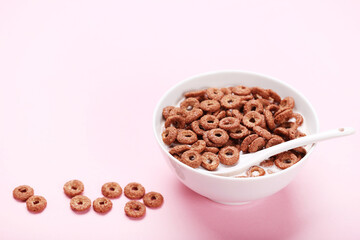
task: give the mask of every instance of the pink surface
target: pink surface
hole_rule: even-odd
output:
[[[168,1],[61,1],[0,1],[0,154],[0,239],[132,239],[359,239],[360,208],[358,134],[349,137],[320,143],[304,168],[291,184],[273,196],[245,206],[222,206],[196,194],[181,184],[166,165],[152,132],[152,114],[157,101],[167,89],[184,78],[203,72],[222,69],[241,69],[263,73],[281,79],[299,90],[312,102],[318,113],[322,131],[348,125],[360,130],[360,115],[358,110],[360,38],[360,5],[358,1],[210,1],[183,1],[176,3]],[[166,200],[162,208],[155,210],[149,209],[144,219],[136,221],[130,220],[123,213],[126,197],[115,200],[113,210],[104,216],[91,211],[80,216],[69,209],[69,200],[62,192],[63,184],[74,177],[85,183],[85,194],[93,200],[101,195],[100,186],[107,181],[117,181],[123,186],[132,181],[142,182],[146,189],[162,192]],[[21,184],[33,185],[35,193],[47,197],[48,206],[43,213],[36,215],[28,212],[24,204],[12,199],[12,189]]]

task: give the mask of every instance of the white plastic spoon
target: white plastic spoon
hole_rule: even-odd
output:
[[[285,142],[263,150],[253,153],[241,155],[239,160],[237,164],[232,166],[220,168],[210,173],[221,176],[234,176],[242,173],[252,166],[257,165],[264,160],[270,157],[285,151],[298,147],[328,139],[345,136],[355,133],[355,129],[349,127],[347,128],[340,128],[320,133],[310,135],[292,140]]]

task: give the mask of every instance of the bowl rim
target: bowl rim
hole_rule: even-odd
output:
[[[219,179],[223,180],[234,181],[258,181],[279,176],[299,167],[304,164],[305,161],[313,151],[317,143],[312,144],[312,146],[304,157],[303,161],[300,161],[295,164],[296,167],[293,166],[275,173],[259,177],[252,177],[240,178],[216,175],[211,173],[212,172],[199,171],[185,164],[180,162],[171,155],[168,150],[164,149],[160,137],[161,134],[158,133],[156,127],[157,116],[156,114],[160,106],[163,101],[173,90],[186,83],[191,81],[196,78],[209,76],[210,75],[226,73],[239,73],[257,76],[270,79],[296,92],[309,106],[311,111],[315,118],[314,129],[315,129],[314,133],[319,133],[319,120],[317,115],[315,109],[311,103],[303,94],[287,83],[280,80],[271,76],[255,72],[243,70],[238,70],[227,69],[221,70],[211,71],[193,75],[180,81],[168,89],[157,102],[153,112],[153,131],[156,139],[160,147],[173,162],[178,165],[186,168],[196,174]]]

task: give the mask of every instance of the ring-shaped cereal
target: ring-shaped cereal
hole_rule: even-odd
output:
[[[124,208],[125,214],[129,217],[134,218],[138,218],[143,217],[146,213],[146,208],[144,204],[140,202],[135,200],[132,200],[126,203]]]
[[[191,149],[200,153],[204,151],[206,147],[206,142],[203,140],[198,140],[198,141],[193,144],[192,143]]]
[[[176,107],[170,111],[170,116],[178,115],[184,118],[186,118],[187,114],[187,111],[185,109],[177,107]]]
[[[293,165],[298,161],[298,159],[296,155],[289,151],[288,151],[286,152],[285,152],[278,154],[275,160],[275,165],[281,169],[285,169],[292,166]]]
[[[269,99],[270,96],[269,95],[268,91],[262,88],[258,87],[253,87],[251,88],[251,92],[255,97],[258,96],[262,97],[260,98]],[[258,98],[260,97],[258,97],[256,97]]]
[[[256,152],[263,149],[266,143],[264,138],[263,137],[259,137],[255,139],[254,139],[251,143],[248,148],[248,152],[251,153]]]
[[[290,150],[290,151],[295,154],[298,158],[298,161],[302,159],[306,154],[307,152],[305,148],[303,147],[298,147],[296,148]]]
[[[219,123],[219,127],[225,130],[229,130],[238,128],[240,125],[240,120],[234,117],[228,117],[221,119]]]
[[[271,112],[273,116],[274,115],[275,115],[280,108],[279,106],[275,104],[272,104],[268,106],[267,105],[266,110],[267,110]]]
[[[259,164],[261,167],[270,167],[274,165],[274,160],[272,159],[268,159],[263,161]]]
[[[221,111],[219,110],[216,112],[212,114],[215,116],[216,116],[216,118],[220,120],[225,117],[226,117],[226,111],[222,110]]]
[[[209,131],[206,131],[203,135],[203,137],[202,135],[204,141],[206,142],[206,146],[209,147],[222,147],[222,145],[220,144],[213,143],[208,137],[208,135]]]
[[[247,113],[246,113],[243,118],[242,121],[245,126],[252,129],[253,127],[257,126],[261,126],[261,124],[263,124],[264,119],[260,113],[255,111],[251,111]]]
[[[185,123],[188,124],[200,118],[203,114],[203,110],[202,110],[199,108],[194,108],[194,109],[188,112],[187,111],[187,115],[185,119]]]
[[[190,126],[191,126],[191,129],[198,135],[203,135],[205,131],[203,127],[201,125],[200,127],[199,121],[193,121]]]
[[[127,198],[132,199],[141,199],[145,194],[145,189],[140,183],[134,182],[130,182],[132,183],[127,184],[124,189],[124,193]]]
[[[257,99],[257,101],[258,101],[262,104],[263,108],[263,109],[269,106],[270,104],[271,106],[271,104],[270,100],[261,98]]]
[[[217,147],[206,147],[204,151],[204,152],[208,152],[215,153],[215,154],[219,152],[219,148]]]
[[[250,131],[244,126],[240,124],[239,127],[229,130],[230,133],[229,134],[231,138],[236,139],[241,139],[249,135],[250,133]]]
[[[220,162],[219,157],[218,158],[217,154],[210,152],[206,152],[201,155],[202,161],[201,166],[206,169],[210,171],[212,171],[216,170]]]
[[[240,120],[238,121],[241,121],[243,117],[243,116],[238,109],[230,109],[226,111],[226,115],[229,117],[234,117],[238,119]]]
[[[224,95],[224,94],[220,89],[216,88],[209,88],[206,90],[206,94],[209,99],[216,100],[220,100]]]
[[[170,127],[166,128],[162,134],[162,139],[165,144],[170,145],[175,141],[177,136],[178,130],[174,127]]]
[[[162,112],[162,114],[165,120],[166,119],[170,116],[171,109],[172,110],[176,107],[172,106],[168,106],[164,108]]]
[[[189,150],[185,152],[181,155],[181,162],[182,162],[187,165],[193,168],[198,168],[201,164],[202,161],[201,156],[197,151],[191,150]]]
[[[271,139],[270,138],[266,144],[265,148],[268,148],[284,142],[283,138],[279,137],[281,136],[274,135]]]
[[[276,123],[275,125],[273,114],[269,110],[265,109],[264,111],[264,115],[267,127],[271,130],[273,131],[276,127]]]
[[[152,208],[156,208],[160,207],[163,203],[164,199],[162,195],[160,193],[156,192],[148,192],[150,193],[146,193],[143,199],[144,204],[148,207]]]
[[[231,89],[227,87],[228,88],[222,88],[220,89],[224,94],[225,95],[231,94],[232,93]]]
[[[238,86],[232,87],[230,88],[232,92],[233,93],[237,95],[243,96],[245,95],[249,95],[251,93],[251,89],[245,86],[240,85]]]
[[[180,154],[186,151],[191,149],[192,148],[188,145],[177,145],[173,147],[169,150],[169,152],[171,155]]]
[[[35,213],[39,213],[43,211],[46,207],[47,206],[47,202],[45,198],[41,196],[33,195],[26,200],[26,204],[28,211]]]
[[[303,122],[303,116],[301,114],[297,113],[293,113],[293,116],[291,117],[295,118],[295,122],[297,126],[301,126]]]
[[[179,129],[183,129],[185,126],[185,119],[182,117],[178,115],[172,115],[174,116],[170,116],[166,119],[165,124],[165,128],[167,128],[171,126],[172,126]]]
[[[253,131],[260,136],[266,139],[267,140],[271,139],[273,135],[270,132],[263,128],[259,126],[255,126],[254,128],[253,126]]]
[[[184,94],[185,98],[188,98],[192,97],[196,98],[197,97],[201,97],[205,95],[206,91],[207,90],[197,90],[195,91],[191,91],[187,92]]]
[[[280,104],[281,100],[281,98],[276,92],[271,89],[267,89],[266,91],[268,92],[270,98],[273,99],[274,104],[275,103]]]
[[[228,133],[224,130],[220,128],[215,128],[217,129],[211,129],[208,133],[208,135],[207,135],[210,141],[216,144],[219,144],[223,145],[227,143],[229,139],[229,137]]]
[[[203,116],[202,116],[199,121],[199,123],[205,130],[209,130],[212,129],[217,128],[219,123],[219,119],[216,116],[208,114]]]
[[[220,150],[218,155],[219,157],[220,162],[225,165],[232,165],[236,164],[239,160],[239,151],[236,147],[232,146],[227,146],[225,147],[224,147]]]
[[[253,100],[255,99],[251,100],[245,103],[243,110],[245,114],[251,111],[255,111],[261,113],[263,112],[263,104],[258,100]]]
[[[200,107],[203,111],[210,112],[215,112],[221,108],[220,103],[216,100],[205,100],[200,103]]]
[[[265,175],[265,170],[262,168],[258,166],[253,166],[249,168],[246,173],[248,177],[257,177]]]
[[[281,100],[280,105],[281,108],[288,108],[293,109],[295,105],[295,102],[293,98],[291,97],[285,97],[285,98]]]
[[[77,195],[72,198],[71,198],[70,202],[70,206],[73,211],[80,212],[88,210],[91,206],[91,201],[88,197],[81,195]]]
[[[67,182],[66,182],[63,187],[64,192],[67,196],[71,198],[82,193],[84,190],[84,185],[81,181],[77,180],[72,180]]]
[[[176,138],[179,143],[184,144],[191,144],[195,143],[198,139],[196,133],[191,130],[179,130]]]
[[[23,185],[16,187],[13,191],[13,197],[16,199],[20,201],[25,201],[29,198],[34,195],[34,189],[27,185]]]
[[[103,185],[101,189],[103,195],[108,198],[116,198],[120,197],[122,193],[122,189],[120,185],[118,183],[114,182],[110,182],[103,184]]]
[[[200,103],[196,98],[189,97],[191,98],[186,98],[185,100],[180,103],[180,108],[186,110],[184,111],[188,112],[194,109],[199,107]]]
[[[292,118],[293,114],[293,113],[292,109],[286,109],[286,110],[281,112],[281,113],[275,115],[274,120],[275,124],[279,125],[287,121]]]
[[[112,204],[111,200],[105,197],[101,197],[96,199],[93,201],[93,208],[95,212],[100,213],[105,213],[109,212],[112,208],[113,204]]]
[[[260,137],[256,134],[252,134],[245,137],[240,146],[242,152],[245,153],[248,151],[248,148],[252,141],[253,141],[257,138]]]
[[[231,109],[240,107],[241,103],[241,98],[239,96],[235,95],[228,94],[230,95],[225,95],[220,101],[221,106],[222,106],[227,109]]]

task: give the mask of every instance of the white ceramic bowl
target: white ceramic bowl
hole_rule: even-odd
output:
[[[304,132],[307,134],[317,133],[319,129],[318,119],[312,106],[308,100],[297,90],[285,83],[271,77],[260,74],[242,71],[227,70],[207,73],[202,74],[191,77],[177,84],[166,92],[158,103],[154,112],[153,121],[153,128],[156,139],[160,146],[170,167],[181,182],[194,191],[216,202],[227,204],[240,204],[266,197],[275,193],[288,185],[305,163],[316,145],[312,145],[303,159],[296,164],[289,168],[276,173],[260,177],[246,178],[238,178],[217,176],[207,172],[194,169],[182,163],[173,157],[168,152],[168,146],[163,143],[161,135],[164,127],[164,121],[162,117],[162,109],[167,106],[172,105],[176,105],[183,98],[183,94],[188,91],[213,87],[226,87],[230,86],[243,85],[251,87],[258,86],[267,89],[272,89],[278,93],[282,98],[288,96],[294,97],[295,103],[295,111],[301,113],[304,118]]]

